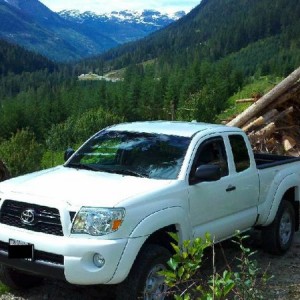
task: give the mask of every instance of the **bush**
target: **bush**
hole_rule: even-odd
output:
[[[46,150],[43,154],[41,162],[41,169],[44,169],[52,167],[63,164],[64,162],[64,151],[56,151]]]
[[[67,119],[64,123],[53,125],[49,133],[46,143],[49,150],[54,151],[65,151],[68,147],[76,145],[81,144],[88,138],[93,134],[105,127],[122,121],[122,118],[110,113],[105,111],[101,108],[96,109],[88,111],[84,113],[79,117],[73,116]]]
[[[40,163],[42,156],[43,151],[43,147],[36,141],[34,133],[26,129],[21,129],[8,140],[2,141],[0,144],[0,159],[4,161],[7,165],[10,172],[12,176],[16,176],[35,171],[40,169]]]
[[[8,287],[6,285],[2,284],[1,280],[0,283],[0,296],[5,294],[9,292],[10,291]]]
[[[243,241],[247,236],[242,237],[237,234],[237,241],[233,241],[238,245],[241,252],[241,256],[236,258],[237,262],[236,271],[229,265],[221,274],[216,271],[214,257],[214,245],[210,238],[210,234],[206,234],[205,239],[197,238],[192,241],[186,240],[180,248],[176,243],[171,243],[175,253],[168,262],[169,269],[161,272],[165,277],[165,283],[170,287],[170,294],[173,294],[176,300],[208,300],[212,299],[216,300],[227,299],[245,300],[246,299],[263,299],[263,295],[261,287],[266,284],[269,278],[265,271],[261,277],[260,270],[257,266],[257,261],[250,259],[254,253],[248,248],[243,245]],[[202,265],[204,253],[211,246],[213,250],[213,273],[206,282],[199,278],[199,270]],[[178,238],[176,234],[170,233],[173,239],[178,242]]]

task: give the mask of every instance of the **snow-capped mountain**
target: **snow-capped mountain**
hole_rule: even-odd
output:
[[[120,44],[142,38],[149,34],[170,24],[186,14],[184,11],[180,11],[172,15],[164,14],[154,10],[145,10],[141,12],[128,10],[118,11],[112,11],[111,13],[99,14],[89,11],[82,13],[77,10],[64,10],[58,13],[61,17],[71,23],[75,26],[79,24],[88,28],[92,31],[96,31],[99,30],[108,37]]]
[[[152,10],[146,10],[141,13],[130,11],[111,12],[110,14],[98,15],[92,12],[79,13],[78,11],[63,11],[59,13],[54,12],[37,0],[0,0],[0,38],[7,40],[44,55],[51,59],[59,61],[73,60],[99,54],[119,45],[124,43],[142,38],[155,31],[173,22],[185,14],[180,12],[171,16]]]
[[[155,10],[145,10],[141,12],[128,10],[118,11],[113,11],[109,13],[101,14],[97,14],[91,11],[87,11],[82,13],[78,10],[64,10],[58,13],[60,16],[67,20],[79,23],[92,20],[102,22],[109,22],[128,23],[145,24],[152,25],[160,27],[165,26],[180,18],[185,15],[185,11],[179,11],[173,14],[165,14]]]

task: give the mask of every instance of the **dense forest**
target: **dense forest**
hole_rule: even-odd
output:
[[[216,122],[218,114],[228,108],[230,97],[254,81],[259,81],[262,76],[283,77],[300,65],[300,4],[298,0],[285,1],[281,0],[238,0],[202,0],[201,4],[179,21],[156,33],[140,41],[122,46],[97,57],[71,64],[56,64],[34,53],[0,40],[0,158],[6,162],[14,176],[58,164],[62,162],[63,152],[67,147],[76,147],[94,132],[108,125],[122,121],[166,119],[171,120],[194,120],[210,122]],[[78,81],[78,75],[91,72],[102,75],[113,70],[117,70],[118,81],[97,80],[93,81]]]

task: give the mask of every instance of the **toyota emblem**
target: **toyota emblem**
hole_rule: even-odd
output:
[[[35,217],[35,211],[32,209],[27,209],[25,210],[21,213],[21,214],[20,218],[23,224],[28,225],[33,225],[33,224]]]

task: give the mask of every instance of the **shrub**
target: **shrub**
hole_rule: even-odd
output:
[[[169,269],[161,272],[165,277],[165,283],[170,287],[170,292],[176,300],[212,300],[210,299],[219,300],[228,298],[237,300],[254,299],[263,299],[263,295],[261,286],[266,284],[269,278],[265,271],[261,277],[260,270],[257,266],[257,262],[251,258],[254,253],[248,248],[243,245],[243,240],[249,236],[243,236],[237,235],[237,241],[234,241],[239,247],[241,253],[240,257],[236,257],[237,264],[235,272],[229,264],[221,274],[216,271],[214,257],[214,245],[210,238],[210,234],[206,234],[205,239],[197,238],[192,241],[188,240],[183,242],[182,248],[177,245],[179,244],[171,243],[175,253],[168,262]],[[212,246],[213,251],[213,274],[209,276],[206,282],[199,278],[199,270],[203,263],[204,252]],[[178,242],[178,238],[176,234],[170,233],[173,239]]]
[[[16,176],[24,174],[28,172],[32,172],[40,169],[40,162],[42,157],[43,147],[36,141],[34,133],[26,129],[21,129],[8,140],[2,141],[0,144],[0,159],[4,161],[7,165],[10,172],[12,176]]]
[[[82,143],[93,134],[105,127],[122,121],[122,118],[110,113],[105,111],[101,108],[97,109],[91,110],[84,113],[80,117],[74,116],[70,117],[63,123],[58,124],[53,126],[49,133],[46,143],[49,150],[54,151],[65,151],[68,147],[80,144]]]
[[[4,295],[4,294],[9,292],[9,288],[5,285],[1,283],[1,280],[0,282],[0,296],[3,295]]]

